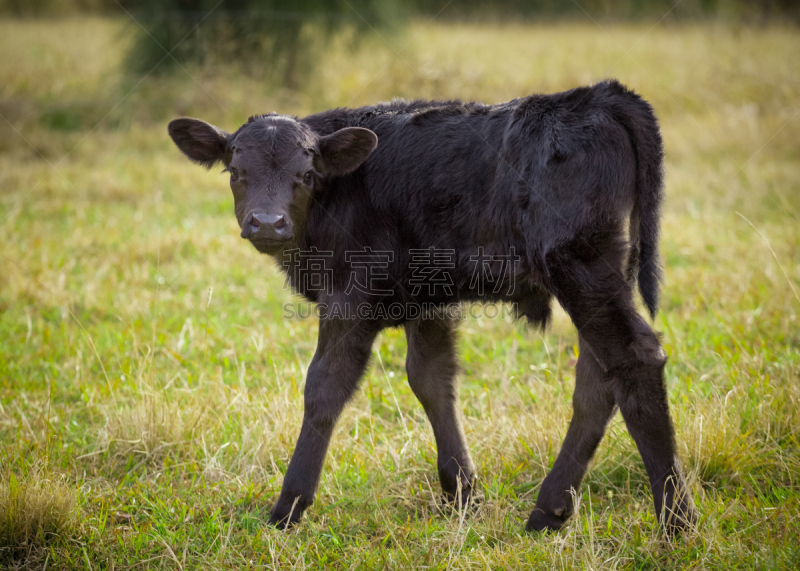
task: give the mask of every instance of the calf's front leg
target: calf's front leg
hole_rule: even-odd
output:
[[[269,523],[282,528],[290,526],[297,522],[313,501],[327,450],[335,424],[344,406],[354,392],[369,360],[372,344],[377,332],[366,323],[356,323],[334,319],[321,319],[317,350],[308,370],[304,394],[304,416],[300,434],[286,474],[279,498],[271,512]]]

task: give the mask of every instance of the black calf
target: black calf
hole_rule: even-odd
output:
[[[281,264],[295,290],[321,307],[319,344],[307,376],[303,425],[271,522],[284,526],[297,521],[312,502],[334,425],[366,368],[374,338],[382,328],[404,325],[408,340],[408,380],[432,423],[438,450],[438,471],[446,498],[466,504],[473,494],[474,470],[457,416],[455,320],[429,310],[464,301],[507,302],[531,322],[544,327],[550,315],[550,299],[554,295],[578,327],[580,342],[572,420],[559,457],[543,484],[528,529],[558,529],[573,512],[570,490],[577,489],[616,405],[620,410],[645,462],[657,512],[671,530],[683,527],[694,519],[694,510],[678,463],[663,374],[666,358],[653,331],[634,309],[633,290],[635,281],[652,316],[657,309],[660,276],[658,258],[659,209],[662,198],[662,142],[651,106],[615,81],[552,95],[536,95],[495,106],[458,102],[401,101],[356,109],[335,109],[300,119],[272,114],[253,117],[232,135],[196,119],[176,119],[168,127],[175,144],[192,160],[207,167],[223,161],[229,174],[242,236]]]

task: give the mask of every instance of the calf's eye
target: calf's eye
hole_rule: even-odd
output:
[[[311,171],[307,171],[309,172],[306,172],[303,178],[303,182],[306,186],[310,186],[313,182],[313,172]]]
[[[229,170],[231,178],[231,181],[234,182],[239,179],[239,175],[238,171],[235,167],[231,167],[227,170]]]

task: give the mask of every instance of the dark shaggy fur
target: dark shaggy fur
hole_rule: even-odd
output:
[[[557,529],[573,511],[570,490],[577,488],[615,407],[619,408],[643,458],[652,486],[656,509],[671,531],[687,525],[695,515],[678,463],[662,370],[666,359],[655,334],[635,310],[632,291],[635,280],[651,316],[657,312],[660,276],[658,253],[659,213],[663,193],[662,142],[654,112],[642,98],[613,80],[552,95],[535,95],[498,105],[449,101],[398,101],[355,109],[334,109],[300,119],[271,114],[253,117],[232,136],[195,119],[179,119],[169,124],[172,139],[190,159],[208,167],[221,160],[229,169],[242,236],[282,264],[295,290],[328,309],[343,304],[368,307],[430,303],[438,306],[464,301],[509,301],[532,323],[545,327],[554,295],[578,327],[580,340],[573,416],[562,450],[541,489],[528,529]],[[440,480],[447,499],[468,502],[473,493],[474,470],[456,412],[455,322],[445,316],[372,315],[347,320],[323,310],[317,351],[307,374],[303,427],[271,520],[278,525],[294,523],[312,502],[334,423],[365,370],[374,336],[385,327],[404,325],[409,341],[407,366],[409,381],[431,420],[437,443]],[[365,290],[353,286],[353,253],[391,253]],[[419,270],[419,250],[446,251],[448,280],[437,287],[419,287],[419,276],[435,274],[434,262]],[[291,252],[325,252],[331,282],[324,288],[310,286],[324,279],[322,271]],[[482,290],[475,287],[475,265],[484,261],[494,281]]]

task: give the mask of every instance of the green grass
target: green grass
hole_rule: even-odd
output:
[[[800,40],[796,28],[634,24],[488,25],[416,22],[388,44],[374,36],[349,53],[345,37],[330,49],[311,81],[298,92],[281,91],[227,65],[188,70],[170,78],[129,78],[118,72],[129,38],[130,26],[110,20],[0,21],[0,375],[0,566],[49,569],[370,568],[795,568],[800,566],[800,297]],[[240,241],[224,176],[200,170],[181,157],[166,136],[166,120],[187,113],[233,129],[250,114],[275,110],[301,114],[339,105],[363,104],[394,97],[457,97],[495,102],[531,93],[561,90],[614,75],[653,102],[662,123],[667,152],[667,192],[662,245],[667,277],[657,326],[671,360],[666,371],[680,449],[702,517],[696,529],[670,543],[658,531],[643,465],[619,417],[613,422],[580,492],[577,516],[557,535],[528,535],[522,529],[541,482],[554,460],[569,421],[577,336],[561,310],[545,335],[504,320],[465,320],[460,331],[462,413],[484,500],[474,512],[439,511],[433,433],[405,381],[403,332],[386,330],[375,343],[373,364],[335,432],[316,502],[298,528],[283,534],[264,525],[300,429],[304,376],[315,346],[315,322],[281,319],[283,303],[295,301],[273,264]]]

